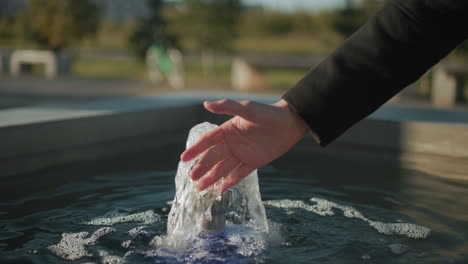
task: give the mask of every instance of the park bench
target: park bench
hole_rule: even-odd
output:
[[[42,50],[16,50],[12,52],[10,59],[10,71],[11,75],[15,77],[19,76],[21,72],[21,64],[44,64],[45,70],[45,76],[49,79],[53,79],[57,77],[59,73],[63,73],[67,71],[68,67],[68,62],[69,58],[66,56],[58,55],[52,51]]]
[[[0,76],[3,72],[5,67],[4,66],[4,56],[1,52],[0,55]]]
[[[464,89],[463,85],[464,81],[468,76],[468,64],[465,60],[446,59],[434,66],[432,70],[433,77],[432,78],[432,93],[431,97],[433,106],[441,108],[448,108],[453,107],[458,100],[464,100]]]
[[[265,55],[248,55],[235,57],[232,62],[231,83],[234,89],[243,91],[262,90],[266,88],[264,76],[263,72],[267,69],[281,68],[286,69],[309,69],[316,66],[324,58],[320,57],[281,55]]]
[[[237,90],[244,91],[255,91],[266,89],[265,81],[263,73],[265,69],[277,68],[298,69],[309,69],[314,67],[322,61],[323,57],[292,56],[288,55],[284,56],[280,55],[248,55],[244,56],[238,56],[233,59],[231,77],[232,87]],[[468,76],[468,63],[462,60],[446,59],[434,66],[431,71],[433,75],[431,86],[431,99],[433,107],[448,108],[453,107],[457,100],[463,99],[463,82]]]
[[[0,49],[0,76],[8,73],[8,60],[10,52],[9,51],[4,49]]]

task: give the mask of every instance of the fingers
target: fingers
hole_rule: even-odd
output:
[[[201,158],[195,167],[191,172],[190,178],[193,180],[199,180],[197,187],[198,190],[204,190],[225,176],[226,182],[223,183],[222,190],[226,190],[240,181],[252,171],[242,165],[238,159],[233,156],[229,156],[229,150],[226,144],[222,143],[224,139],[223,130],[220,126],[212,131],[205,134],[193,145],[184,151],[181,155],[180,159],[185,162],[192,160],[203,152],[207,151],[205,155]],[[248,119],[248,114],[251,108],[252,102],[248,101],[236,101],[224,99],[219,101],[211,102],[204,102],[204,105],[207,110],[214,113],[238,116]]]
[[[201,191],[207,188],[216,182],[220,179],[227,175],[234,169],[239,166],[240,163],[238,159],[231,155],[224,160],[220,162],[211,170],[209,174],[205,176],[200,179],[197,188],[200,192]]]
[[[235,168],[231,173],[230,175],[224,178],[223,184],[221,188],[221,192],[223,192],[227,190],[241,181],[251,173],[254,170],[242,164],[241,164]]]
[[[204,102],[204,106],[208,111],[219,114],[227,114],[233,116],[240,116],[245,118],[247,116],[248,112],[248,107],[247,107],[250,103],[251,102],[243,101],[244,102],[230,100],[228,99],[225,99],[221,100],[212,102],[206,101]]]
[[[221,100],[212,102],[205,101],[204,105],[207,110],[214,113],[222,114],[226,114],[234,116],[239,116],[245,118],[248,116],[250,101],[236,101],[225,99]],[[192,146],[184,151],[181,155],[180,159],[185,162],[189,161],[210,148],[223,140],[222,128],[218,128],[204,135]]]
[[[229,154],[229,148],[224,142],[213,147],[206,152],[200,159],[195,167],[191,172],[190,178],[195,181],[199,179],[215,166],[219,162],[225,159]]]
[[[219,127],[205,134],[193,145],[184,151],[181,155],[180,159],[185,162],[187,162],[191,160],[200,154],[204,152],[213,146],[223,141],[223,133],[222,128]]]

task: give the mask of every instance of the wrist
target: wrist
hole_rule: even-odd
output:
[[[286,100],[282,99],[272,105],[279,108],[283,110],[292,122],[292,123],[294,127],[302,136],[311,130],[307,124],[296,112],[289,104]]]

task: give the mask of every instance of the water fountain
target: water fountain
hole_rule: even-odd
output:
[[[467,262],[466,222],[468,218],[465,212],[467,187],[466,178],[455,176],[466,175],[466,121],[450,124],[414,122],[420,120],[412,115],[401,113],[402,109],[384,108],[376,119],[368,119],[325,150],[319,149],[312,137],[308,136],[286,155],[260,170],[263,200],[268,216],[268,225],[258,189],[258,180],[255,173],[221,196],[215,187],[203,193],[192,192],[194,185],[187,176],[196,161],[179,165],[176,182],[177,194],[173,190],[178,158],[184,146],[188,130],[197,122],[204,120],[219,123],[223,121],[201,109],[199,101],[214,99],[211,93],[205,97],[189,95],[170,95],[100,103],[11,110],[1,125],[3,156],[0,214],[0,263],[63,263],[68,260],[90,263],[321,263],[375,262],[384,263]],[[188,144],[192,144],[202,133],[216,127],[207,123],[197,126],[200,131],[191,133]],[[48,114],[46,119],[37,120],[38,113]],[[262,103],[269,99],[262,96],[253,99]],[[398,120],[403,116],[413,116],[414,120]]]
[[[195,189],[196,183],[189,178],[189,174],[196,164],[199,159],[195,159],[189,162],[180,162],[175,179],[176,191],[171,210],[169,214],[167,228],[167,235],[164,240],[166,246],[173,248],[180,249],[185,247],[190,239],[201,234],[213,234],[225,231],[225,225],[238,225],[250,228],[254,231],[263,232],[268,232],[268,225],[264,207],[260,195],[257,171],[253,172],[240,183],[222,194],[219,190],[222,183],[222,179],[210,187],[205,190],[200,192]],[[187,148],[194,144],[202,135],[217,127],[216,125],[206,122],[194,126],[190,131],[187,142]]]

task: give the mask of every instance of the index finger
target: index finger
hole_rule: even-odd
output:
[[[181,155],[180,158],[182,161],[187,162],[193,159],[213,146],[223,141],[223,132],[221,127],[219,127],[207,133],[200,137],[200,139],[190,147],[185,150]]]

